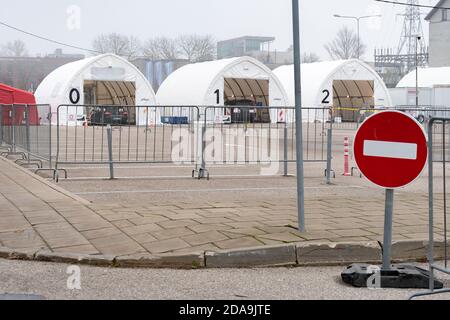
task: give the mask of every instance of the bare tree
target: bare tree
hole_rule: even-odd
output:
[[[366,50],[366,46],[361,43],[358,51],[358,36],[351,30],[345,26],[339,30],[334,40],[324,46],[332,59],[349,59],[364,55]]]
[[[1,50],[0,51],[1,55],[7,56],[18,57],[23,57],[28,55],[26,47],[26,44],[21,40],[14,40],[16,41],[6,43],[6,44],[1,46]]]
[[[320,60],[320,58],[317,54],[313,53],[304,53],[302,56],[301,61],[302,59],[302,63],[310,63],[319,62]]]
[[[177,44],[177,42],[173,39],[165,37],[160,37],[151,39],[146,42],[144,46],[143,51],[144,56],[153,60],[171,60],[179,58],[179,50]]]
[[[142,52],[140,40],[133,36],[128,36],[115,33],[111,33],[109,34],[102,34],[96,37],[93,42],[93,50],[103,53],[112,53],[124,57],[131,59],[139,55]]]
[[[212,36],[210,35],[201,36],[197,35],[182,35],[177,40],[178,45],[183,56],[191,62],[196,62],[209,61],[215,59],[216,49],[216,42]]]

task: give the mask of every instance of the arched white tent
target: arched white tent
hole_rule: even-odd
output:
[[[424,88],[424,87],[431,88],[438,86],[446,86],[450,85],[450,67],[442,67],[438,68],[418,68],[418,83],[419,87]],[[416,84],[416,71],[414,70],[408,74],[398,83],[397,88],[415,88]]]
[[[430,106],[436,108],[446,108],[450,107],[450,67],[441,67],[437,68],[418,68],[418,82],[419,92],[418,90],[419,105],[424,106]],[[408,74],[398,83],[397,87],[391,90],[391,94],[396,104],[414,106],[416,105],[416,71],[414,70]]]
[[[258,107],[284,107],[288,105],[288,97],[281,83],[271,70],[258,61],[250,57],[240,57],[186,65],[173,73],[163,82],[157,94],[158,104],[162,106],[198,106],[202,109],[207,106],[218,107],[233,105],[254,105],[258,110]],[[272,110],[270,114],[270,122],[278,122],[278,110]]]
[[[156,106],[156,97],[151,85],[142,73],[130,62],[113,54],[104,54],[74,62],[61,66],[46,77],[37,89],[35,95],[38,104],[51,104],[53,114],[52,122],[56,124],[58,105],[71,105],[75,107],[64,108],[59,112],[60,124],[76,125],[80,122],[76,120],[86,116],[86,109],[75,105],[119,105],[132,107],[137,106]],[[141,108],[137,114],[133,108],[129,108],[134,112],[133,118],[141,125],[148,121],[153,123],[158,122],[156,109]],[[153,113],[147,117],[146,111]]]
[[[383,81],[375,71],[368,65],[359,60],[353,59],[351,60],[345,60],[321,62],[305,64],[301,65],[302,87],[302,105],[306,108],[326,108],[333,107],[340,110],[340,116],[344,118],[354,114],[351,110],[357,108],[390,107],[391,103],[390,95]],[[288,93],[290,106],[295,104],[294,76],[294,65],[286,65],[278,68],[274,70],[274,74],[278,77]],[[321,117],[313,112],[309,112],[309,120],[312,121]],[[329,115],[323,115],[326,119]],[[308,116],[306,111],[304,117]],[[350,111],[346,114],[346,109]]]

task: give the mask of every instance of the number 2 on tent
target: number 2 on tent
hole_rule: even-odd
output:
[[[325,94],[325,98],[322,101],[323,104],[328,104],[330,103],[329,99],[330,95],[330,91],[328,90],[324,90],[321,92]]]

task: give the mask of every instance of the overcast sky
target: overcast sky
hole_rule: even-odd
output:
[[[91,49],[92,38],[101,33],[115,32],[137,36],[142,40],[158,36],[176,36],[184,33],[211,34],[219,40],[246,35],[273,36],[277,39],[273,46],[279,50],[286,50],[292,43],[291,0],[126,0],[33,0],[1,0],[0,21],[34,33],[60,41]],[[396,47],[398,43],[402,26],[402,18],[396,15],[404,11],[406,7],[379,3],[372,0],[301,0],[301,23],[302,51],[316,53],[325,61],[328,57],[323,45],[334,37],[337,30],[344,24],[356,29],[356,21],[333,18],[333,14],[352,15],[383,14],[383,18],[377,21],[372,19],[361,22],[361,39],[369,48],[365,58],[373,61],[373,48]],[[0,25],[0,43],[16,39],[25,40],[30,54],[44,54],[54,51],[58,46],[8,29]],[[71,19],[74,7],[80,9],[80,28],[75,27]],[[436,4],[436,0],[421,0],[421,4]],[[424,31],[428,39],[428,23],[424,22]],[[78,52],[74,49],[64,48],[64,52]],[[423,13],[428,13],[429,9],[423,9]]]

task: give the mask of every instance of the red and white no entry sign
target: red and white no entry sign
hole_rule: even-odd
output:
[[[361,126],[357,132],[354,143],[354,157],[359,170],[369,180],[375,184],[384,188],[393,189],[403,187],[414,181],[421,173],[426,165],[428,153],[427,150],[427,139],[424,131],[421,126],[414,118],[401,112],[395,111],[385,111],[373,115],[366,120]]]

